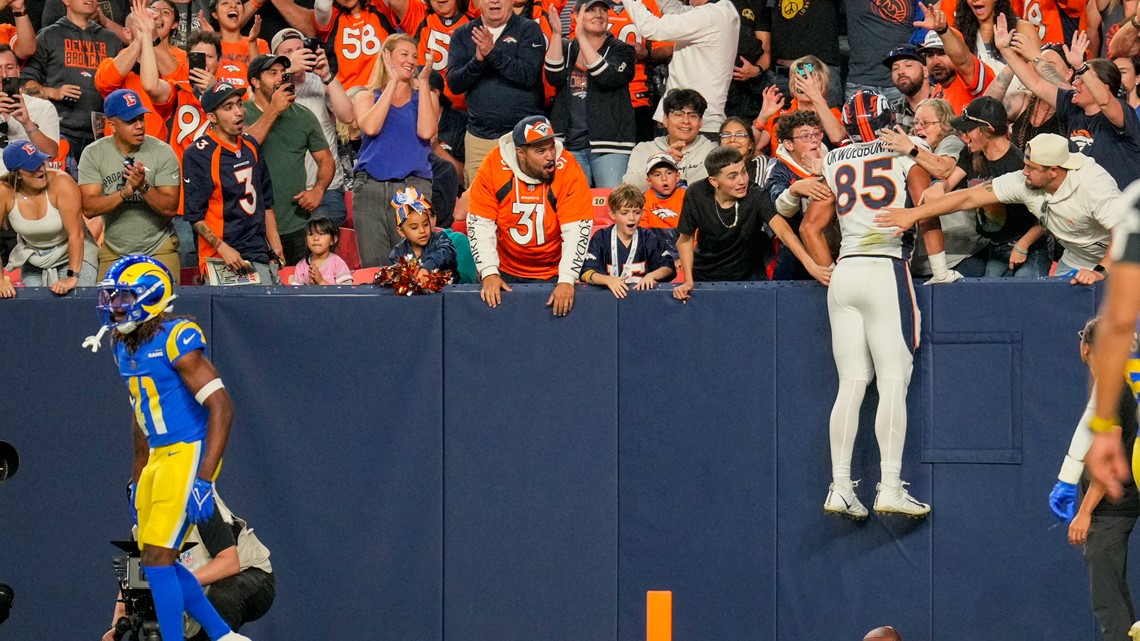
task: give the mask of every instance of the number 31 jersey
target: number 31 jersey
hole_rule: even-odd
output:
[[[870,143],[855,144],[830,151],[823,160],[823,176],[836,198],[835,205],[842,235],[840,258],[851,256],[883,256],[909,260],[913,249],[914,234],[912,229],[897,237],[893,236],[894,228],[880,228],[873,218],[887,208],[902,208],[908,205],[907,175],[916,162],[911,157],[896,155],[884,142],[877,140]],[[919,143],[926,149],[924,141],[912,139]]]

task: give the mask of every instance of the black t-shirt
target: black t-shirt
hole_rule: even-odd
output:
[[[766,280],[765,266],[772,252],[772,245],[764,225],[778,214],[768,195],[760,188],[750,183],[748,193],[733,206],[726,209],[716,204],[713,187],[708,181],[703,180],[688,188],[683,203],[677,229],[680,234],[697,235],[693,271],[694,281],[733,281]]]
[[[766,7],[758,24],[758,30],[771,32],[772,60],[774,65],[777,59],[792,60],[807,55],[815,55],[828,65],[838,66],[841,61],[838,39],[840,31],[839,5],[837,0],[766,0]]]
[[[236,537],[235,526],[240,533],[240,526],[227,524],[221,515],[221,510],[215,509],[214,513],[206,523],[197,525],[198,533],[211,557],[216,558],[218,554],[227,549],[236,546]]]
[[[1015,243],[1038,221],[1023,204],[999,204],[976,209],[976,228],[979,235],[996,245]],[[974,167],[974,154],[965,146],[958,157],[958,166],[966,173],[966,179],[958,186],[963,189],[987,182],[1006,173],[1022,171],[1024,167],[1023,152],[1011,144],[1006,153],[996,161],[982,160],[983,164],[980,171]],[[1036,242],[1046,242],[1044,236]]]
[[[1114,178],[1122,190],[1140,177],[1140,122],[1134,109],[1124,101],[1117,99],[1121,104],[1124,114],[1124,126],[1119,131],[1101,112],[1089,117],[1083,110],[1072,103],[1074,91],[1058,88],[1056,110],[1061,135],[1069,137],[1070,151],[1079,152],[1092,158]]]
[[[1123,483],[1123,496],[1115,502],[1105,497],[1093,511],[1096,516],[1130,517],[1135,518],[1140,516],[1140,496],[1134,479],[1130,478]],[[1121,436],[1125,450],[1126,461],[1132,461],[1135,440],[1137,435],[1137,404],[1131,388],[1125,383],[1117,411],[1121,419]],[[1084,498],[1089,486],[1089,479],[1087,472],[1082,475],[1080,483],[1080,501]]]
[[[569,125],[565,135],[564,147],[569,151],[584,151],[589,149],[590,144],[587,120],[587,72],[576,65],[572,65],[569,74],[569,82],[566,88],[570,93],[569,102]]]

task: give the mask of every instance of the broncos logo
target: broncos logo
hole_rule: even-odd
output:
[[[911,21],[909,8],[907,3],[900,0],[868,0],[871,5],[872,11],[881,18],[887,21],[900,24],[907,23]]]
[[[655,207],[652,213],[663,221],[679,218],[679,214],[671,209],[663,207]]]
[[[1094,141],[1093,137],[1088,130],[1081,129],[1072,131],[1069,135],[1069,139],[1076,147],[1077,152],[1084,153],[1086,149],[1090,147]]]

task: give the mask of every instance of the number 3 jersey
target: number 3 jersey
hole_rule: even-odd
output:
[[[910,157],[896,155],[881,139],[873,142],[850,145],[830,151],[824,158],[823,175],[836,199],[835,205],[842,235],[840,258],[857,255],[890,257],[909,260],[913,249],[914,233],[911,229],[897,237],[893,236],[894,229],[879,227],[873,218],[887,208],[902,208],[908,205],[907,175],[916,162]],[[923,140],[911,138],[923,148],[927,148]]]
[[[501,271],[513,276],[530,279],[547,280],[558,276],[558,282],[576,283],[587,250],[593,217],[591,191],[582,169],[560,142],[556,143],[558,154],[552,183],[544,183],[528,176],[518,168],[516,150],[509,133],[499,139],[499,144],[483,161],[471,186],[468,230],[477,269],[481,277]]]
[[[175,366],[179,359],[195,350],[205,350],[206,344],[202,330],[194,321],[186,319],[172,319],[161,322],[161,327],[154,337],[140,345],[132,355],[128,353],[124,342],[115,342],[113,354],[121,376],[127,385],[136,421],[144,433],[151,448],[161,447],[180,442],[193,442],[203,439],[206,435],[208,411],[196,401],[193,394],[183,381]]]
[[[269,249],[266,235],[265,210],[273,207],[272,183],[256,140],[244,133],[233,148],[217,138],[211,127],[183,153],[184,217],[191,226],[204,221],[213,234],[235,250],[246,260],[259,263],[269,263]],[[200,268],[205,270],[205,259],[219,256],[217,249],[201,238],[198,244]]]

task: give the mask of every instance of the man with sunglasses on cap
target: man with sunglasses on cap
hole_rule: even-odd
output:
[[[571,154],[562,147],[549,120],[542,116],[530,116],[518,121],[512,132],[503,136],[481,165],[470,188],[470,204],[467,223],[473,258],[482,283],[481,299],[494,309],[502,301],[502,291],[511,292],[510,283],[556,282],[555,288],[547,302],[556,316],[566,316],[573,306],[575,286],[587,251],[593,218],[590,190],[583,171]]]
[[[892,49],[882,63],[890,72],[891,82],[901,96],[889,103],[895,115],[895,123],[908,133],[912,133],[916,110],[919,103],[931,97],[931,89],[925,58],[914,45],[907,44]]]
[[[895,236],[903,233],[919,221],[965,209],[976,209],[1000,203],[1025,205],[1046,230],[1050,231],[1065,249],[1054,273],[1071,277],[1071,283],[1090,285],[1104,279],[1111,262],[1108,253],[1113,231],[1126,217],[1126,205],[1112,176],[1089,157],[1069,151],[1068,139],[1055,134],[1039,134],[1026,145],[1024,170],[998,176],[992,182],[953,192],[914,208],[898,209],[890,208],[875,219],[879,227],[896,227]]]

